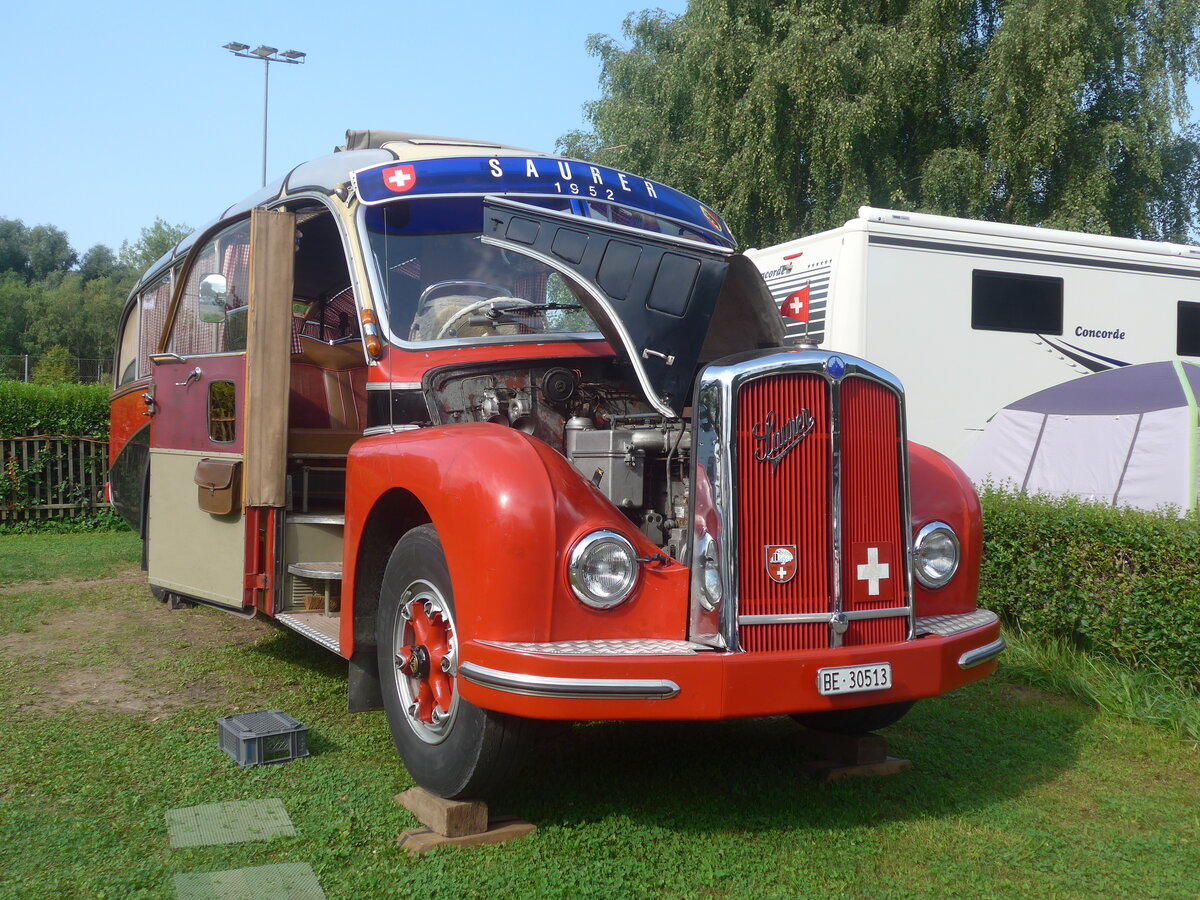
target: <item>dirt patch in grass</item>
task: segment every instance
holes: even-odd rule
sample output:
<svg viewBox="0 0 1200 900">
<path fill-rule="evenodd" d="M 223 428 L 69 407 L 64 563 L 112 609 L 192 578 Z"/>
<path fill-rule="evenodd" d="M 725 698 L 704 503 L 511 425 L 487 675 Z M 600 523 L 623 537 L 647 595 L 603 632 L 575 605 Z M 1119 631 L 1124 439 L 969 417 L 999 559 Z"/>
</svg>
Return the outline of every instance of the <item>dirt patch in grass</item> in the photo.
<svg viewBox="0 0 1200 900">
<path fill-rule="evenodd" d="M 102 591 L 108 595 L 102 602 L 54 612 L 27 632 L 0 635 L 0 654 L 18 663 L 37 665 L 45 660 L 70 660 L 73 649 L 83 654 L 101 647 L 112 662 L 101 665 L 67 664 L 37 682 L 36 691 L 20 698 L 19 706 L 52 713 L 79 706 L 153 717 L 225 699 L 225 685 L 210 680 L 174 681 L 165 676 L 158 664 L 173 654 L 222 647 L 250 645 L 273 630 L 265 622 L 240 620 L 223 612 L 205 608 L 171 610 L 151 597 L 143 574 L 135 568 L 95 582 L 58 581 L 41 585 L 22 585 L 23 592 Z"/>
<path fill-rule="evenodd" d="M 147 584 L 145 573 L 138 568 L 116 571 L 104 578 L 83 580 L 65 577 L 44 581 L 26 581 L 0 586 L 0 598 L 20 594 L 25 594 L 35 591 L 55 591 L 76 590 L 80 591 L 116 585 Z"/>
<path fill-rule="evenodd" d="M 177 709 L 218 702 L 224 698 L 224 687 L 204 682 L 180 685 L 173 690 L 139 680 L 131 670 L 121 665 L 67 670 L 51 680 L 40 685 L 38 693 L 27 698 L 22 707 L 51 712 L 83 706 L 102 710 L 154 717 L 165 715 Z"/>
<path fill-rule="evenodd" d="M 1048 704 L 1063 709 L 1072 710 L 1081 708 L 1079 704 L 1069 698 L 1048 692 L 1034 686 L 1013 682 L 998 684 L 997 690 L 1002 700 L 1023 705 L 1037 705 Z"/>
</svg>

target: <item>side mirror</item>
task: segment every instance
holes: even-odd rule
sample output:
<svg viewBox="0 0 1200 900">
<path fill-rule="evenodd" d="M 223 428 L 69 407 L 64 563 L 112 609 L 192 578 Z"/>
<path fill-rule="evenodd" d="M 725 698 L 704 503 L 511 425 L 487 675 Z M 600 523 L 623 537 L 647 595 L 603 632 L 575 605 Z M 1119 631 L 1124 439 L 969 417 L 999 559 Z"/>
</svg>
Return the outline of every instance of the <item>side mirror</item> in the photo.
<svg viewBox="0 0 1200 900">
<path fill-rule="evenodd" d="M 199 287 L 199 316 L 201 321 L 207 323 L 223 323 L 226 318 L 226 307 L 227 281 L 223 275 L 213 273 L 206 276 L 201 280 Z"/>
</svg>

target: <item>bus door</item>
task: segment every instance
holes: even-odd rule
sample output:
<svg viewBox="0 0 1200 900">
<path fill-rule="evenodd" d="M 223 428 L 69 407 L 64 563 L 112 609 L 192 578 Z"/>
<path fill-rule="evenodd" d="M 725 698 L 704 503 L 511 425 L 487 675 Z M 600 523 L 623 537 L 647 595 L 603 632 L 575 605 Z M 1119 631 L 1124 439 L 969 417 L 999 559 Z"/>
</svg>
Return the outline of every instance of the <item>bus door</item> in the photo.
<svg viewBox="0 0 1200 900">
<path fill-rule="evenodd" d="M 173 593 L 235 608 L 262 605 L 263 592 L 270 590 L 274 565 L 264 547 L 273 548 L 274 511 L 285 506 L 285 468 L 294 218 L 290 213 L 255 210 L 250 216 L 209 236 L 189 257 L 182 290 L 178 293 L 159 352 L 152 356 L 152 406 L 147 541 L 149 583 Z"/>
</svg>

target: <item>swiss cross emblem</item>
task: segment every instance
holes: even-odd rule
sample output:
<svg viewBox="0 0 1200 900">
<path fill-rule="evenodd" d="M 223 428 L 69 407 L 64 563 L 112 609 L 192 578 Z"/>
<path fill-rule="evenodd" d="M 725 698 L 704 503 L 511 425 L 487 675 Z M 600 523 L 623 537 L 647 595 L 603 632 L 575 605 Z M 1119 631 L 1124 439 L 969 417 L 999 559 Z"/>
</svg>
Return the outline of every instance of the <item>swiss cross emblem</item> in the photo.
<svg viewBox="0 0 1200 900">
<path fill-rule="evenodd" d="M 784 301 L 781 308 L 784 315 L 799 322 L 808 323 L 809 319 L 810 295 L 810 287 L 806 285 L 789 295 Z"/>
<path fill-rule="evenodd" d="M 408 191 L 416 184 L 416 175 L 412 164 L 386 168 L 382 172 L 384 184 L 390 190 L 397 193 L 403 193 Z"/>
<path fill-rule="evenodd" d="M 765 563 L 768 574 L 773 581 L 782 584 L 789 582 L 795 575 L 797 567 L 795 545 L 769 545 L 764 548 L 765 552 Z"/>
<path fill-rule="evenodd" d="M 853 581 L 852 593 L 855 600 L 880 601 L 890 601 L 896 598 L 895 584 L 896 574 L 891 543 L 882 542 L 877 544 L 863 543 L 855 543 L 852 547 L 851 574 Z"/>
</svg>

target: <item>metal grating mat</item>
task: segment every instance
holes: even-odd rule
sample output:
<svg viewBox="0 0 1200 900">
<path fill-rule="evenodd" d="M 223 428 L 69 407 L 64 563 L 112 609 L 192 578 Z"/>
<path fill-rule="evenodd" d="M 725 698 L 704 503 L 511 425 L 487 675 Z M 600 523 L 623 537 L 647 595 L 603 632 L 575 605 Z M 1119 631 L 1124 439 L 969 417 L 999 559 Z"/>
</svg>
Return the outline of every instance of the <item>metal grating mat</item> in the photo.
<svg viewBox="0 0 1200 900">
<path fill-rule="evenodd" d="M 267 897 L 273 900 L 326 900 L 326 896 L 318 881 L 315 873 L 308 863 L 287 863 L 216 872 L 177 874 L 174 879 L 177 900 L 262 900 Z"/>
<path fill-rule="evenodd" d="M 282 836 L 294 836 L 295 829 L 281 800 L 277 799 L 235 801 L 169 810 L 165 815 L 172 848 L 214 845 L 269 839 Z"/>
</svg>

